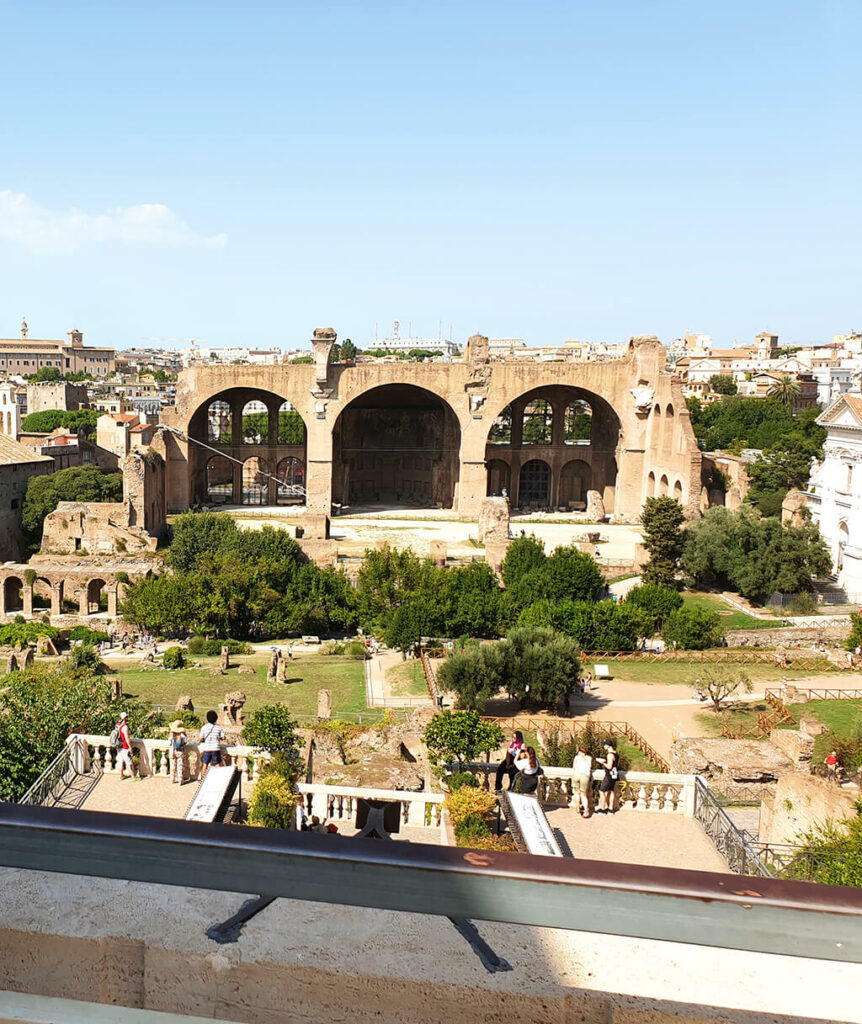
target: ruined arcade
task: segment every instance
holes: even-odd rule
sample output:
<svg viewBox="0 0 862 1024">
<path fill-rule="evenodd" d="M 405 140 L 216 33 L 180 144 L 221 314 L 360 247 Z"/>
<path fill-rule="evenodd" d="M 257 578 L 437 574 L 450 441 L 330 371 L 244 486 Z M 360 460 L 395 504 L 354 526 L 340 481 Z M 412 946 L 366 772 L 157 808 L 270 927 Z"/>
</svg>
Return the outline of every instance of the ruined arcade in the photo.
<svg viewBox="0 0 862 1024">
<path fill-rule="evenodd" d="M 507 496 L 513 509 L 586 510 L 589 492 L 597 493 L 592 503 L 618 523 L 637 520 L 645 497 L 666 494 L 677 498 L 691 516 L 701 509 L 701 459 L 680 387 L 665 367 L 665 349 L 654 336 L 632 338 L 624 358 L 602 362 L 544 363 L 490 360 L 487 337 L 471 337 L 461 362 L 374 362 L 346 365 L 328 361 L 337 334 L 329 328 L 314 331 L 312 365 L 192 367 L 180 375 L 175 406 L 162 419 L 173 431 L 165 440 L 167 512 L 222 505 L 304 505 L 307 536 L 325 536 L 329 515 L 347 507 L 441 508 L 454 510 L 461 520 L 477 520 L 485 496 Z"/>
</svg>

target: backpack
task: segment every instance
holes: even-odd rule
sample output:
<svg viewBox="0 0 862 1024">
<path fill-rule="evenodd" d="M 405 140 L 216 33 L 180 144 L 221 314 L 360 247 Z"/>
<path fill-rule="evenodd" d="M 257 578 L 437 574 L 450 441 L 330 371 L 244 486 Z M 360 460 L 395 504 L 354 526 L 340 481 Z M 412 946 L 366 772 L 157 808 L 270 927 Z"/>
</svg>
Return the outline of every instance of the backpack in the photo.
<svg viewBox="0 0 862 1024">
<path fill-rule="evenodd" d="M 122 742 L 119 731 L 119 725 L 115 725 L 115 726 L 109 737 L 109 743 L 111 747 L 118 748 L 122 746 Z"/>
</svg>

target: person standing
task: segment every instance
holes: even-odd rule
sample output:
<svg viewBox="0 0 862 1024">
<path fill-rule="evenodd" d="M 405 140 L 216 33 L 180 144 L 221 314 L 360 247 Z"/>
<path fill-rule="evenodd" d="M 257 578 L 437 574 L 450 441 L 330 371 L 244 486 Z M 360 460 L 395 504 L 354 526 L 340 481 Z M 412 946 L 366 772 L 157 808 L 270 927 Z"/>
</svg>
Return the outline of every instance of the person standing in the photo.
<svg viewBox="0 0 862 1024">
<path fill-rule="evenodd" d="M 495 791 L 500 792 L 502 789 L 503 778 L 505 774 L 509 779 L 509 788 L 512 789 L 513 781 L 517 773 L 515 766 L 515 759 L 520 753 L 524 746 L 523 736 L 520 731 L 515 731 L 506 752 L 503 762 L 498 766 L 495 779 Z"/>
<path fill-rule="evenodd" d="M 604 769 L 604 775 L 599 786 L 599 805 L 598 812 L 603 814 L 614 813 L 614 796 L 616 783 L 618 776 L 618 767 L 619 757 L 614 744 L 609 738 L 603 742 L 604 758 L 598 760 Z"/>
<path fill-rule="evenodd" d="M 201 728 L 200 739 L 203 744 L 201 780 L 205 778 L 208 769 L 210 765 L 220 766 L 222 762 L 221 753 L 221 745 L 225 738 L 225 731 L 217 722 L 217 713 L 211 709 L 207 714 L 207 723 Z"/>
<path fill-rule="evenodd" d="M 135 768 L 132 756 L 132 744 L 128 722 L 128 713 L 124 711 L 120 713 L 119 722 L 115 723 L 120 745 L 118 749 L 117 767 L 121 781 L 128 777 L 140 782 L 140 776 Z M 129 776 L 124 775 L 124 768 L 128 768 Z"/>
<path fill-rule="evenodd" d="M 579 807 L 579 814 L 585 818 L 589 818 L 591 814 L 591 799 L 593 760 L 583 744 L 579 744 L 576 755 L 573 760 L 573 779 L 575 791 L 578 795 Z"/>
<path fill-rule="evenodd" d="M 187 745 L 187 740 L 184 723 L 178 719 L 170 724 L 170 739 L 171 779 L 173 783 L 182 785 L 184 781 L 185 758 Z"/>
</svg>

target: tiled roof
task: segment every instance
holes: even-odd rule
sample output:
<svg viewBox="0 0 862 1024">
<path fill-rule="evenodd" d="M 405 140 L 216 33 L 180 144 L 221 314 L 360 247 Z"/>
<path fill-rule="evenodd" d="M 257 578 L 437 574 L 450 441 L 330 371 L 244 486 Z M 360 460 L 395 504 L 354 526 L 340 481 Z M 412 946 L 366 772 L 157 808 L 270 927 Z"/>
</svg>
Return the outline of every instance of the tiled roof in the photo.
<svg viewBox="0 0 862 1024">
<path fill-rule="evenodd" d="M 54 462 L 49 456 L 36 455 L 32 448 L 22 444 L 8 436 L 0 434 L 0 465 L 7 465 L 40 462 Z"/>
</svg>

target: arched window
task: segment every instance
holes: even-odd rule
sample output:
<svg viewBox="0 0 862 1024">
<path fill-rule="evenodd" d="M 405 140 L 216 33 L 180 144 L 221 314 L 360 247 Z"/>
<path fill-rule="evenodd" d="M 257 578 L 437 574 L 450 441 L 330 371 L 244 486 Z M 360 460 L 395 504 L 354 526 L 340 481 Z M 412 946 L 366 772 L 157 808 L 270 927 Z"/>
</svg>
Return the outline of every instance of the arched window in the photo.
<svg viewBox="0 0 862 1024">
<path fill-rule="evenodd" d="M 231 443 L 231 409 L 227 402 L 218 400 L 210 404 L 207 411 L 207 440 L 211 443 Z"/>
<path fill-rule="evenodd" d="M 263 403 L 257 400 L 252 400 L 245 405 L 242 411 L 242 444 L 258 444 L 267 443 L 269 438 L 269 416 L 267 408 Z"/>
<path fill-rule="evenodd" d="M 592 418 L 592 409 L 583 399 L 569 403 L 565 410 L 564 423 L 564 443 L 569 444 L 588 444 L 591 438 Z"/>
<path fill-rule="evenodd" d="M 303 445 L 305 438 L 305 426 L 301 416 L 294 408 L 290 402 L 284 401 L 280 407 L 278 413 L 278 443 L 284 445 Z"/>
<path fill-rule="evenodd" d="M 86 609 L 83 614 L 97 614 L 101 611 L 107 611 L 107 593 L 105 589 L 106 585 L 105 580 L 97 578 L 89 581 L 86 588 Z"/>
<path fill-rule="evenodd" d="M 552 439 L 553 411 L 550 402 L 544 399 L 535 399 L 528 403 L 524 410 L 522 422 L 522 444 L 527 445 L 541 444 L 545 445 L 551 443 Z"/>
<path fill-rule="evenodd" d="M 656 481 L 655 474 L 651 471 L 648 476 L 647 481 L 647 497 L 655 497 L 656 487 Z"/>
<path fill-rule="evenodd" d="M 510 445 L 512 441 L 512 411 L 511 406 L 507 405 L 493 423 L 490 430 L 488 440 L 491 443 Z"/>
<path fill-rule="evenodd" d="M 303 499 L 305 495 L 305 471 L 303 461 L 295 457 L 289 457 L 279 461 L 276 474 L 278 481 L 277 499 L 279 503 L 286 503 Z"/>
<path fill-rule="evenodd" d="M 673 491 L 673 496 L 677 501 L 682 502 L 683 494 L 683 489 L 681 481 L 677 480 L 674 484 Z"/>
<path fill-rule="evenodd" d="M 209 460 L 207 467 L 207 503 L 212 504 L 225 504 L 233 502 L 233 462 L 222 456 L 217 456 Z"/>
<path fill-rule="evenodd" d="M 667 496 L 669 489 L 669 481 L 667 475 L 662 475 L 659 485 L 659 496 Z"/>
<path fill-rule="evenodd" d="M 251 457 L 244 462 L 242 472 L 242 505 L 262 505 L 267 503 L 269 475 L 270 471 L 266 460 L 258 457 Z"/>
<path fill-rule="evenodd" d="M 502 460 L 496 459 L 488 462 L 487 469 L 487 496 L 502 496 L 504 491 L 508 494 L 510 493 L 510 468 L 508 464 Z"/>
</svg>

